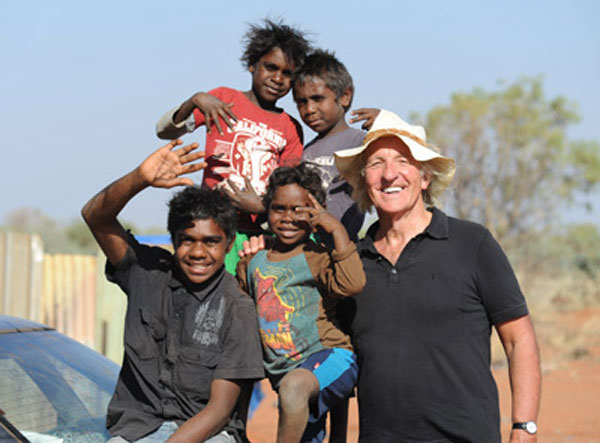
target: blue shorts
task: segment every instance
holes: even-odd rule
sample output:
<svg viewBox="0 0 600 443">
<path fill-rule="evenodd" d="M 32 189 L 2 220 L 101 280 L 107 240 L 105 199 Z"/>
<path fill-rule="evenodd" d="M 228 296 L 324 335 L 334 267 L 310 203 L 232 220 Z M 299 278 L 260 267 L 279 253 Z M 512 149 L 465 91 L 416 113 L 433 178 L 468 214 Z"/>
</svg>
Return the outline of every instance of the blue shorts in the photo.
<svg viewBox="0 0 600 443">
<path fill-rule="evenodd" d="M 351 395 L 357 380 L 358 368 L 356 356 L 353 352 L 340 348 L 330 348 L 312 354 L 302 363 L 296 366 L 310 371 L 315 375 L 319 383 L 319 392 L 316 403 L 311 406 L 307 427 L 301 442 L 321 442 L 325 435 L 325 428 L 327 413 L 330 409 Z"/>
</svg>

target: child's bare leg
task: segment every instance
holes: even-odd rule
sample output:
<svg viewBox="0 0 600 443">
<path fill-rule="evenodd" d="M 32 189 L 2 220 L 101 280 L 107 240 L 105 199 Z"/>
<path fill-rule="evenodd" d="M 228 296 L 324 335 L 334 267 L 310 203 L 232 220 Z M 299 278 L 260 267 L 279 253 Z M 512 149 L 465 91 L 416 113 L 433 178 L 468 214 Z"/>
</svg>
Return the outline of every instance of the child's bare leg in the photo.
<svg viewBox="0 0 600 443">
<path fill-rule="evenodd" d="M 348 412 L 349 400 L 345 399 L 330 409 L 330 434 L 329 443 L 346 443 L 347 434 Z"/>
<path fill-rule="evenodd" d="M 319 382 L 313 373 L 307 369 L 299 368 L 291 371 L 282 378 L 278 391 L 279 395 L 279 415 L 277 437 L 277 443 L 296 443 L 300 441 L 306 427 L 309 415 L 309 402 L 319 394 Z"/>
</svg>

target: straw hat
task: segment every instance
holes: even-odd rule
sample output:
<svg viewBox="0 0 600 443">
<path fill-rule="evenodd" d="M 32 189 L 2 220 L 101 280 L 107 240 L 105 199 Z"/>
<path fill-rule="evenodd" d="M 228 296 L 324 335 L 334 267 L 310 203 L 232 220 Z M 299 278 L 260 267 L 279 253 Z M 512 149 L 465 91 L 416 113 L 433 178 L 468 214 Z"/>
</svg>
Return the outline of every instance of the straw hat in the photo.
<svg viewBox="0 0 600 443">
<path fill-rule="evenodd" d="M 355 190 L 353 197 L 357 200 L 364 211 L 366 202 L 360 202 L 360 188 L 365 186 L 361 175 L 365 162 L 361 155 L 372 142 L 383 136 L 395 136 L 401 139 L 409 149 L 413 158 L 424 165 L 426 170 L 431 173 L 431 182 L 428 189 L 425 193 L 425 203 L 434 204 L 436 200 L 451 182 L 456 168 L 454 159 L 441 155 L 435 147 L 426 143 L 426 134 L 423 127 L 409 124 L 394 113 L 386 110 L 381 110 L 365 137 L 361 146 L 334 152 L 336 166 L 341 175 Z"/>
</svg>

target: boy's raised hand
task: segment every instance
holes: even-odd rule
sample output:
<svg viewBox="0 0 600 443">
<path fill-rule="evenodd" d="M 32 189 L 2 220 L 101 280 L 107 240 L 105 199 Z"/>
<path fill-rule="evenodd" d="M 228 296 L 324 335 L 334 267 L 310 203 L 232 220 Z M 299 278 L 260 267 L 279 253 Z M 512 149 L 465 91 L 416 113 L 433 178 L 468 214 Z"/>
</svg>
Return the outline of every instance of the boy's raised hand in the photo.
<svg viewBox="0 0 600 443">
<path fill-rule="evenodd" d="M 248 213 L 259 214 L 265 212 L 265 209 L 261 199 L 256 192 L 249 179 L 246 175 L 244 178 L 245 185 L 244 189 L 240 189 L 230 178 L 227 178 L 226 182 L 228 186 L 222 186 L 221 188 L 230 198 L 236 208 Z"/>
<path fill-rule="evenodd" d="M 302 214 L 308 214 L 310 217 L 310 224 L 313 230 L 319 227 L 329 234 L 333 234 L 335 231 L 340 229 L 345 231 L 343 225 L 320 204 L 313 195 L 309 193 L 309 199 L 312 206 L 304 207 L 300 207 L 296 209 L 296 212 Z"/>
<path fill-rule="evenodd" d="M 232 103 L 225 103 L 218 98 L 210 94 L 202 92 L 197 92 L 191 99 L 192 103 L 202 112 L 205 118 L 205 123 L 208 133 L 211 133 L 213 123 L 217 128 L 219 134 L 223 135 L 223 130 L 219 118 L 220 117 L 231 130 L 234 124 L 238 119 L 231 109 L 234 104 Z"/>
<path fill-rule="evenodd" d="M 193 179 L 179 176 L 195 172 L 204 168 L 208 165 L 204 162 L 192 163 L 204 157 L 204 151 L 192 152 L 198 148 L 198 143 L 193 143 L 176 149 L 176 147 L 182 144 L 182 140 L 174 140 L 155 151 L 143 161 L 138 168 L 138 172 L 143 181 L 149 186 L 163 188 L 170 188 L 176 186 L 193 185 Z"/>
<path fill-rule="evenodd" d="M 334 249 L 338 251 L 345 251 L 351 243 L 346 229 L 341 222 L 323 208 L 313 195 L 309 193 L 310 207 L 301 207 L 296 210 L 300 215 L 304 213 L 310 215 L 310 223 L 313 230 L 316 230 L 317 227 L 321 227 L 324 231 L 333 236 L 334 244 Z"/>
<path fill-rule="evenodd" d="M 348 121 L 351 123 L 355 123 L 360 121 L 364 121 L 361 127 L 364 130 L 368 131 L 371 127 L 375 119 L 381 110 L 377 108 L 359 108 L 351 111 L 351 115 L 355 116 Z"/>
</svg>

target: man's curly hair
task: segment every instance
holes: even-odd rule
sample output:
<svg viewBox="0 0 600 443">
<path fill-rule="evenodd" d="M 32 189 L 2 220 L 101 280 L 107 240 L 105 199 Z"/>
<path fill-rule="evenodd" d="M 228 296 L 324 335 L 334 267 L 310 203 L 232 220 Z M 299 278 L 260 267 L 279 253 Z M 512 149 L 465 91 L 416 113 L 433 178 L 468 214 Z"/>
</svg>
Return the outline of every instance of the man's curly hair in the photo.
<svg viewBox="0 0 600 443">
<path fill-rule="evenodd" d="M 187 186 L 175 194 L 168 203 L 169 210 L 167 227 L 174 246 L 177 238 L 177 233 L 187 228 L 196 220 L 203 220 L 211 218 L 222 229 L 226 235 L 228 243 L 234 239 L 237 228 L 237 212 L 227 195 L 221 191 L 217 190 L 212 190 L 195 186 Z"/>
<path fill-rule="evenodd" d="M 305 33 L 301 31 L 290 27 L 282 23 L 282 21 L 275 22 L 265 18 L 263 26 L 251 24 L 243 39 L 244 52 L 240 59 L 245 68 L 252 66 L 275 47 L 280 48 L 290 62 L 292 62 L 296 68 L 300 67 L 311 48 L 309 41 L 305 38 Z"/>
<path fill-rule="evenodd" d="M 279 187 L 292 184 L 296 184 L 310 192 L 321 205 L 325 207 L 326 201 L 326 193 L 323 186 L 323 182 L 319 173 L 314 166 L 305 163 L 301 163 L 296 167 L 282 166 L 275 169 L 269 177 L 268 184 L 263 199 L 263 205 L 268 210 L 276 191 Z"/>
</svg>

